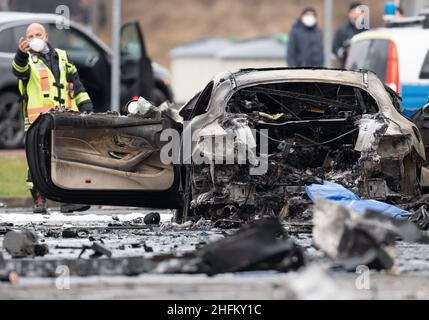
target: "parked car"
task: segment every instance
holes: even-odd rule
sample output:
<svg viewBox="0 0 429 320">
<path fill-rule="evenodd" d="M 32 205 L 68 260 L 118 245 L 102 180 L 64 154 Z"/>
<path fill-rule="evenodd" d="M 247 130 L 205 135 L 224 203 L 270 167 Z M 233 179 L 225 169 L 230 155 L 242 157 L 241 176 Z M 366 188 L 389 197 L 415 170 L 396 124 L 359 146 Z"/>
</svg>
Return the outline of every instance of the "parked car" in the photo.
<svg viewBox="0 0 429 320">
<path fill-rule="evenodd" d="M 79 115 L 78 113 L 53 111 L 41 115 L 28 131 L 27 158 L 35 186 L 47 197 L 56 201 L 95 204 L 124 205 L 165 208 L 176 208 L 176 221 L 195 217 L 204 217 L 212 219 L 238 217 L 245 219 L 257 214 L 295 216 L 302 213 L 309 204 L 304 189 L 306 185 L 327 180 L 340 183 L 365 198 L 394 201 L 409 199 L 420 194 L 420 186 L 427 182 L 420 181 L 421 166 L 425 159 L 425 151 L 418 128 L 397 111 L 400 107 L 398 96 L 372 72 L 319 69 L 247 69 L 234 73 L 220 73 L 199 93 L 180 109 L 181 121 L 176 121 L 167 112 L 161 117 L 147 118 L 136 115 L 120 116 L 108 114 Z M 172 146 L 179 149 L 180 161 L 165 162 L 161 156 L 165 147 L 171 147 L 171 140 L 161 138 L 161 134 L 172 128 L 182 133 L 182 148 L 176 142 Z M 219 149 L 218 140 L 233 134 L 232 146 Z M 237 163 L 237 150 L 247 146 L 247 157 L 245 163 Z M 202 157 L 206 160 L 199 164 L 188 159 L 188 155 Z M 260 168 L 266 159 L 266 170 L 255 174 L 248 170 Z M 216 161 L 223 160 L 232 152 L 234 162 Z M 187 138 L 186 131 L 191 129 L 192 141 Z"/>
<path fill-rule="evenodd" d="M 429 98 L 429 30 L 423 22 L 424 17 L 420 17 L 423 19 L 404 18 L 397 22 L 391 23 L 392 27 L 376 29 L 360 33 L 352 38 L 348 56 L 346 63 L 346 69 L 367 69 L 376 73 L 378 77 L 395 91 L 402 96 L 402 100 L 403 114 L 409 117 L 426 104 Z"/>
<path fill-rule="evenodd" d="M 57 27 L 59 16 L 54 14 L 38 14 L 14 12 L 0 12 L 0 148 L 15 148 L 21 146 L 23 141 L 23 119 L 16 78 L 12 73 L 11 68 L 12 60 L 17 50 L 19 37 L 25 36 L 25 30 L 30 23 L 37 22 L 44 24 L 49 34 L 49 41 L 53 46 L 66 50 L 71 61 L 76 65 L 82 81 L 94 104 L 96 113 L 110 110 L 110 78 L 111 50 L 98 38 L 88 30 L 73 21 L 69 21 L 70 25 L 69 29 L 61 29 Z M 166 100 L 174 100 L 170 86 L 170 76 L 167 70 L 158 64 L 152 63 L 147 55 L 142 32 L 137 21 L 123 24 L 121 32 L 121 106 L 132 97 L 138 95 L 149 97 L 158 104 Z"/>
</svg>

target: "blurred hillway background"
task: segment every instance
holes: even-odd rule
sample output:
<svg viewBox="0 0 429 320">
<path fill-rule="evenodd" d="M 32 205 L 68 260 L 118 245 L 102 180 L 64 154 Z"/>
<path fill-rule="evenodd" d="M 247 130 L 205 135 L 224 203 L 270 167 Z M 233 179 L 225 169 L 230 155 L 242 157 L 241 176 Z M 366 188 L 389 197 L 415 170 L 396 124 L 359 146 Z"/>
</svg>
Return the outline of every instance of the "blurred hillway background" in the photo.
<svg viewBox="0 0 429 320">
<path fill-rule="evenodd" d="M 305 6 L 310 5 L 315 7 L 319 15 L 319 24 L 323 27 L 323 0 L 195 0 L 161 0 L 157 1 L 149 0 L 137 1 L 123 0 L 122 16 L 123 20 L 138 19 L 145 33 L 150 55 L 157 61 L 165 65 L 169 63 L 168 54 L 169 50 L 184 43 L 203 37 L 217 37 L 242 39 L 281 32 L 287 34 Z M 354 1 L 334 0 L 334 30 L 346 21 L 349 4 Z M 381 26 L 385 0 L 371 1 L 371 24 Z"/>
<path fill-rule="evenodd" d="M 174 0 L 122 0 L 122 22 L 133 20 L 138 20 L 142 26 L 150 58 L 165 66 L 170 67 L 169 51 L 176 47 L 203 37 L 221 37 L 227 39 L 245 39 L 269 34 L 288 33 L 291 27 L 305 6 L 315 6 L 319 16 L 319 24 L 323 31 L 323 0 Z M 111 0 L 0 0 L 0 10 L 40 12 L 55 13 L 55 8 L 59 5 L 67 5 L 70 9 L 71 19 L 87 25 L 110 46 L 111 40 Z M 371 28 L 383 25 L 384 0 L 360 1 L 370 7 L 370 22 Z M 334 0 L 333 26 L 335 30 L 346 21 L 349 4 L 356 1 L 348 0 Z"/>
</svg>

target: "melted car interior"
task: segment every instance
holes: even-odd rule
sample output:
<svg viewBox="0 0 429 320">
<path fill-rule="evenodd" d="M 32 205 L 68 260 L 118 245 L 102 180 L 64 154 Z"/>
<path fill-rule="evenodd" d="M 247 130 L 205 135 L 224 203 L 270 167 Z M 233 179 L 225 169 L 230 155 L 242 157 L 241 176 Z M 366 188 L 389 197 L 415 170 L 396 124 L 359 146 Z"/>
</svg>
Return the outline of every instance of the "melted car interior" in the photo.
<svg viewBox="0 0 429 320">
<path fill-rule="evenodd" d="M 359 121 L 363 114 L 374 114 L 378 112 L 378 106 L 375 100 L 362 89 L 346 85 L 308 82 L 292 83 L 283 83 L 267 84 L 244 88 L 236 91 L 226 105 L 227 118 L 221 123 L 225 129 L 231 125 L 228 119 L 234 119 L 234 115 L 241 119 L 245 114 L 248 126 L 257 132 L 256 141 L 259 145 L 262 135 L 268 136 L 268 145 L 269 161 L 266 173 L 261 175 L 250 175 L 247 167 L 243 165 L 215 165 L 214 179 L 209 166 L 194 167 L 192 191 L 193 199 L 197 199 L 190 208 L 198 215 L 221 218 L 237 215 L 244 217 L 261 212 L 268 215 L 276 215 L 280 213 L 291 216 L 306 210 L 311 202 L 304 195 L 304 186 L 314 183 L 320 183 L 324 180 L 335 181 L 349 188 L 355 188 L 360 171 L 354 169 L 361 155 L 355 148 L 359 133 Z"/>
<path fill-rule="evenodd" d="M 301 82 L 297 83 L 281 83 L 260 85 L 242 89 L 233 95 L 227 105 L 227 111 L 231 113 L 248 114 L 249 125 L 257 129 L 268 129 L 270 155 L 282 149 L 292 147 L 299 152 L 289 154 L 289 164 L 297 155 L 296 164 L 299 168 L 315 168 L 323 165 L 330 153 L 348 149 L 351 156 L 358 134 L 357 122 L 363 114 L 373 114 L 378 112 L 378 106 L 374 99 L 365 91 L 359 88 L 338 84 Z M 346 158 L 355 163 L 357 155 Z M 345 161 L 335 161 L 339 164 Z"/>
</svg>

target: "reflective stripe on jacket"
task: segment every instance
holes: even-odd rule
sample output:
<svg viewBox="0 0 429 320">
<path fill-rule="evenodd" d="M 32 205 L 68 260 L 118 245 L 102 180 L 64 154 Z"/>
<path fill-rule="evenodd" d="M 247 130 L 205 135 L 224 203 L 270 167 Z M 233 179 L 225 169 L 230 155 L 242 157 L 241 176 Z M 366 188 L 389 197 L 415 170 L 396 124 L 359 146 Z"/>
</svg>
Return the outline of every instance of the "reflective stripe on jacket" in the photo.
<svg viewBox="0 0 429 320">
<path fill-rule="evenodd" d="M 51 70 L 46 65 L 41 58 L 34 56 L 35 58 L 29 53 L 29 59 L 30 75 L 28 79 L 24 84 L 22 79 L 19 80 L 19 89 L 21 94 L 24 98 L 23 106 L 24 110 L 26 129 L 34 122 L 41 113 L 46 112 L 53 108 L 66 108 L 71 110 L 78 111 L 73 92 L 73 84 L 67 82 L 67 73 L 77 72 L 75 66 L 69 63 L 65 51 L 55 48 L 58 58 L 59 68 L 60 72 L 59 83 L 57 83 Z M 87 99 L 90 98 L 86 93 Z"/>
</svg>

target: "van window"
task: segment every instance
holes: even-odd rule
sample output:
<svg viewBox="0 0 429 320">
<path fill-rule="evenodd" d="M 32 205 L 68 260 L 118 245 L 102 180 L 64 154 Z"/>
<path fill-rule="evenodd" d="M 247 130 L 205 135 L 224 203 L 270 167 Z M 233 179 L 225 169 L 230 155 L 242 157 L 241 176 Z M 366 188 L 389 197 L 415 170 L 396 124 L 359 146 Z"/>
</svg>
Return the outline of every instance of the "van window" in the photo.
<svg viewBox="0 0 429 320">
<path fill-rule="evenodd" d="M 423 79 L 429 79 L 429 50 L 424 60 L 422 68 L 420 74 L 420 78 Z"/>
<path fill-rule="evenodd" d="M 382 82 L 386 82 L 386 71 L 388 59 L 389 51 L 390 40 L 378 39 L 372 39 L 368 40 L 357 41 L 353 43 L 352 42 L 346 63 L 346 69 L 364 69 L 369 70 L 373 72 L 379 77 Z"/>
</svg>

